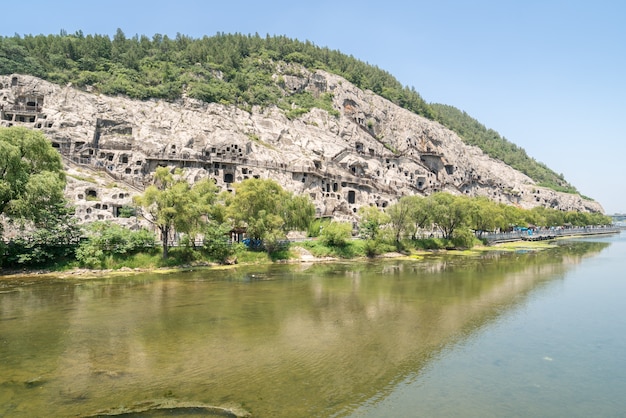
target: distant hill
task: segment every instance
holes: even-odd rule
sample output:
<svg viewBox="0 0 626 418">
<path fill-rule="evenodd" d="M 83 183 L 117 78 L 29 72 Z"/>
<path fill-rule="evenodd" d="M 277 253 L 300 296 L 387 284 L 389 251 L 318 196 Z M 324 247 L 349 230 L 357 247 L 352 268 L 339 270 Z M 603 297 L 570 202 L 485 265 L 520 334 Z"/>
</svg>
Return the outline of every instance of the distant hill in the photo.
<svg viewBox="0 0 626 418">
<path fill-rule="evenodd" d="M 272 78 L 278 67 L 299 64 L 312 71 L 320 69 L 339 75 L 363 90 L 370 90 L 399 106 L 426 118 L 437 121 L 458 134 L 468 144 L 477 146 L 490 156 L 500 160 L 526 174 L 540 185 L 562 192 L 577 193 L 576 189 L 543 164 L 529 157 L 524 150 L 504 139 L 496 132 L 485 127 L 465 113 L 449 105 L 428 104 L 413 87 L 404 86 L 388 72 L 337 51 L 281 36 L 267 36 L 218 33 L 214 36 L 197 39 L 179 34 L 173 39 L 161 34 L 127 37 L 119 28 L 112 39 L 107 35 L 86 35 L 82 33 L 50 35 L 0 37 L 0 74 L 29 74 L 63 86 L 70 83 L 74 86 L 92 92 L 110 95 L 122 94 L 134 99 L 146 100 L 152 98 L 175 100 L 184 96 L 210 103 L 233 104 L 243 109 L 274 104 L 287 111 L 288 117 L 296 117 L 316 107 L 335 113 L 328 97 L 315 99 L 302 92 L 286 95 L 280 80 L 276 83 Z"/>
</svg>

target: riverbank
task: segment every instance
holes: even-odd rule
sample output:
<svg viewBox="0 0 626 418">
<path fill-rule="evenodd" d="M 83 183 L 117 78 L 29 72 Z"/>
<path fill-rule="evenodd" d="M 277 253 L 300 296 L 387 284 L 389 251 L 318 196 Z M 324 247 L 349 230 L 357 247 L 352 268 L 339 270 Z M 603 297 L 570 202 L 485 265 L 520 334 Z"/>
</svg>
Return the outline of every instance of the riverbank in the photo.
<svg viewBox="0 0 626 418">
<path fill-rule="evenodd" d="M 73 268 L 65 270 L 29 269 L 0 270 L 0 279 L 41 278 L 65 279 L 72 278 L 89 279 L 113 277 L 117 275 L 125 275 L 149 273 L 154 274 L 168 274 L 176 272 L 195 271 L 206 269 L 216 270 L 223 269 L 232 269 L 241 266 L 278 263 L 282 264 L 291 263 L 322 263 L 344 261 L 349 260 L 354 262 L 389 259 L 421 259 L 429 257 L 454 256 L 476 257 L 490 252 L 531 251 L 540 251 L 556 246 L 548 241 L 513 241 L 487 246 L 477 246 L 470 249 L 459 250 L 455 249 L 413 250 L 405 252 L 388 252 L 372 257 L 365 257 L 361 256 L 348 258 L 326 256 L 322 257 L 316 256 L 309 250 L 294 243 L 289 252 L 290 258 L 273 261 L 269 259 L 258 261 L 245 261 L 227 265 L 202 261 L 183 264 L 176 266 L 135 268 L 123 267 L 116 269 L 99 269 Z M 570 236 L 566 238 L 576 238 Z"/>
</svg>

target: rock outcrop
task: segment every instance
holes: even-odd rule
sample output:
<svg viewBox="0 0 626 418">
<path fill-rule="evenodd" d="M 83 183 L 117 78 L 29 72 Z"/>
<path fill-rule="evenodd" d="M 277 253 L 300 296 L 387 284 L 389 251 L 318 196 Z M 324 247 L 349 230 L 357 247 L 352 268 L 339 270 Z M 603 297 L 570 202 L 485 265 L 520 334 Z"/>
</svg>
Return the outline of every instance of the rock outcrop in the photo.
<svg viewBox="0 0 626 418">
<path fill-rule="evenodd" d="M 156 166 L 181 167 L 190 182 L 207 177 L 213 178 L 222 190 L 231 190 L 231 184 L 251 177 L 272 178 L 293 193 L 310 195 L 319 215 L 350 221 L 361 205 L 389 206 L 405 195 L 426 195 L 438 191 L 475 196 L 486 196 L 493 200 L 525 208 L 541 205 L 557 209 L 602 212 L 602 207 L 596 202 L 538 186 L 526 175 L 466 144 L 453 132 L 439 124 L 403 109 L 371 92 L 361 90 L 341 77 L 322 71 L 310 72 L 300 68 L 300 75 L 280 75 L 285 92 L 310 91 L 313 95 L 330 94 L 339 117 L 317 108 L 291 121 L 276 107 L 254 108 L 249 112 L 236 107 L 184 98 L 174 102 L 158 100 L 141 101 L 100 95 L 68 86 L 58 86 L 31 76 L 19 75 L 0 76 L 0 123 L 4 126 L 19 125 L 42 130 L 63 156 L 70 174 L 66 195 L 77 204 L 77 215 L 82 221 L 114 219 L 124 222 L 119 216 L 124 207 L 131 205 L 133 195 L 141 192 L 150 183 Z"/>
</svg>

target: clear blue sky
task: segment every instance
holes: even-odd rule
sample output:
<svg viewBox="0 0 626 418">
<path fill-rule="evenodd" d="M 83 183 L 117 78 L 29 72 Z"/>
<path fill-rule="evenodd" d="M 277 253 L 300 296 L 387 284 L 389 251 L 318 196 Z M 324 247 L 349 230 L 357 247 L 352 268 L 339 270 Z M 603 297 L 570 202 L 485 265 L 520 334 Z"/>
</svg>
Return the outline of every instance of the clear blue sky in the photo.
<svg viewBox="0 0 626 418">
<path fill-rule="evenodd" d="M 174 37 L 178 33 L 193 37 L 212 36 L 218 32 L 285 36 L 343 52 L 389 72 L 404 85 L 414 87 L 426 101 L 448 104 L 459 108 L 524 149 L 532 157 L 560 173 L 582 193 L 600 202 L 607 213 L 626 212 L 626 37 L 626 1 L 620 0 L 517 0 L 341 1 L 252 1 L 236 0 L 118 1 L 94 2 L 30 0 L 20 8 L 15 8 L 2 20 L 0 35 L 57 34 L 62 28 L 71 34 L 81 29 L 85 34 L 113 34 L 120 27 L 127 36 L 163 34 Z"/>
</svg>

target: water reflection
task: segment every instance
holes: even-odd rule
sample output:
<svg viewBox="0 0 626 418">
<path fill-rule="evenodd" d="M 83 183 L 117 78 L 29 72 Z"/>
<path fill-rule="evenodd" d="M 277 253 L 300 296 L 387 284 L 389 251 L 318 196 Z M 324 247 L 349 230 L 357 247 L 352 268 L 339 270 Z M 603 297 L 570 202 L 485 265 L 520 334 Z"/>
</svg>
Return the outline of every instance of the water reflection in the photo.
<svg viewBox="0 0 626 418">
<path fill-rule="evenodd" d="M 136 276 L 103 280 L 0 280 L 0 416 L 69 416 L 82 415 L 147 400 L 163 398 L 223 406 L 236 405 L 259 417 L 302 416 L 336 416 L 345 414 L 363 402 L 382 395 L 409 374 L 418 373 L 443 348 L 472 334 L 519 304 L 549 281 L 558 280 L 568 269 L 609 245 L 603 242 L 573 242 L 549 251 L 528 254 L 506 253 L 473 258 L 435 257 L 426 260 L 249 267 L 233 270 L 192 272 L 165 276 Z"/>
</svg>

